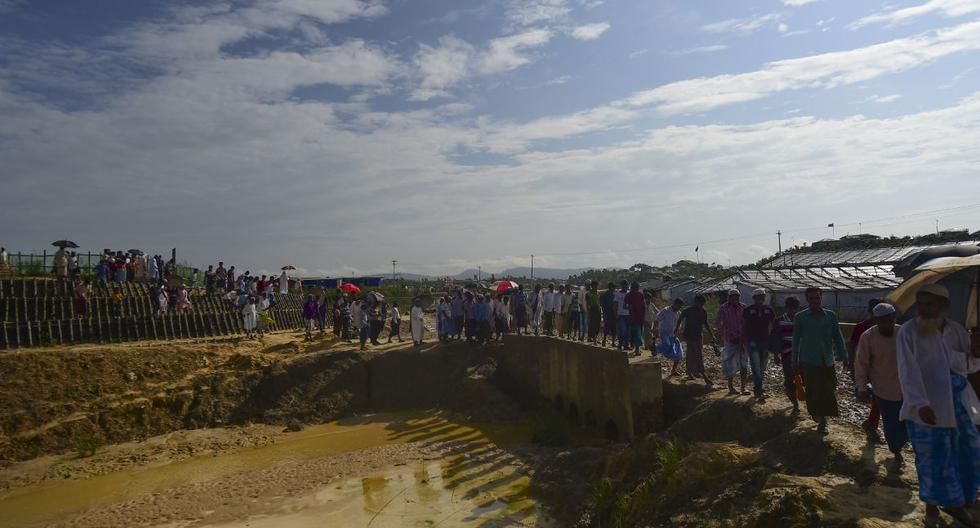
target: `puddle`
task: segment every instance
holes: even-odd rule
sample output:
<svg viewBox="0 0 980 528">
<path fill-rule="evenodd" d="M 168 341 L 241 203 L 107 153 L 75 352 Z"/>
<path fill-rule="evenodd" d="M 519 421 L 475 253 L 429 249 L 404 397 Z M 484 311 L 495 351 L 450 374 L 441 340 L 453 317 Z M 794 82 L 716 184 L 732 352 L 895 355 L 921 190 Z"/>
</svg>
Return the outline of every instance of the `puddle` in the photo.
<svg viewBox="0 0 980 528">
<path fill-rule="evenodd" d="M 274 444 L 228 451 L 220 454 L 197 456 L 181 461 L 117 472 L 82 480 L 53 481 L 15 490 L 0 497 L 0 526 L 35 527 L 70 518 L 72 514 L 167 489 L 216 479 L 243 471 L 268 468 L 282 461 L 318 458 L 381 445 L 425 441 L 466 441 L 476 450 L 487 445 L 522 441 L 528 437 L 525 426 L 487 426 L 458 424 L 437 413 L 361 416 L 312 427 L 285 436 Z M 393 511 L 412 518 L 434 519 L 423 511 L 413 511 L 413 505 L 450 515 L 475 515 L 479 518 L 514 510 L 514 503 L 532 509 L 533 502 L 514 488 L 523 478 L 508 477 L 507 486 L 482 489 L 446 481 L 446 470 L 455 478 L 463 458 L 431 462 L 420 468 L 401 468 L 322 491 L 290 506 L 317 513 L 318 526 L 323 526 L 323 515 L 338 515 L 335 519 L 346 519 L 356 511 L 362 516 L 380 511 L 371 526 L 387 526 L 379 522 L 395 522 Z M 484 478 L 499 477 L 502 466 L 468 481 L 485 483 Z M 294 526 L 280 523 L 261 525 L 261 518 L 249 522 L 248 526 Z M 306 526 L 302 512 L 295 512 L 297 526 Z M 445 520 L 442 525 L 459 526 L 457 520 Z M 349 489 L 360 488 L 364 493 L 352 494 Z M 422 520 L 420 526 L 434 526 Z M 453 505 L 461 509 L 454 513 Z"/>
<path fill-rule="evenodd" d="M 285 501 L 279 513 L 257 516 L 227 524 L 206 525 L 210 528 L 321 528 L 325 526 L 404 527 L 479 527 L 483 528 L 520 526 L 551 527 L 555 526 L 529 494 L 529 479 L 518 467 L 509 464 L 505 457 L 473 461 L 462 459 L 405 466 L 332 485 L 307 496 Z"/>
</svg>

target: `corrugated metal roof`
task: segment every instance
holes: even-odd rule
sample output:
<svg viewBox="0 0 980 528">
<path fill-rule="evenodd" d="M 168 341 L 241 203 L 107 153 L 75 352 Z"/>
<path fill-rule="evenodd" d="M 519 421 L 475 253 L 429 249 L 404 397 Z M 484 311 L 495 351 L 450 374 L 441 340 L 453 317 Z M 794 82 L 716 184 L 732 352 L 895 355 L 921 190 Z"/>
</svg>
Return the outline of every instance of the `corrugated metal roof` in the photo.
<svg viewBox="0 0 980 528">
<path fill-rule="evenodd" d="M 891 266 L 831 266 L 827 267 L 739 270 L 729 277 L 709 282 L 693 289 L 692 293 L 710 293 L 722 291 L 744 285 L 754 288 L 764 288 L 770 291 L 802 291 L 810 287 L 819 287 L 828 291 L 866 291 L 889 290 L 898 286 L 903 280 L 892 271 Z"/>
<path fill-rule="evenodd" d="M 794 267 L 858 266 L 863 265 L 893 265 L 900 262 L 912 254 L 935 247 L 960 245 L 958 244 L 942 244 L 940 245 L 895 247 L 853 250 L 831 251 L 819 251 L 802 253 L 788 254 L 775 258 L 763 267 L 768 269 Z M 971 244 L 976 242 L 967 242 Z"/>
</svg>

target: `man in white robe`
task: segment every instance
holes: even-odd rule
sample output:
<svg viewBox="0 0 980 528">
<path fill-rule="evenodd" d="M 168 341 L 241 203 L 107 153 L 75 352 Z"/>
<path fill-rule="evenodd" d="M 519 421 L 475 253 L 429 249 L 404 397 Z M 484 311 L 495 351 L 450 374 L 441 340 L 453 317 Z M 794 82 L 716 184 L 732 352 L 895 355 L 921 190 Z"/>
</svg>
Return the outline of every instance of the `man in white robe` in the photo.
<svg viewBox="0 0 980 528">
<path fill-rule="evenodd" d="M 969 335 L 963 326 L 943 316 L 949 304 L 949 292 L 943 285 L 931 284 L 921 287 L 916 296 L 916 318 L 903 324 L 897 335 L 897 361 L 903 401 L 899 418 L 906 421 L 916 461 L 920 499 L 926 503 L 925 525 L 938 526 L 940 508 L 967 526 L 978 526 L 978 521 L 968 508 L 975 503 L 980 485 L 980 438 L 976 426 L 980 421 L 980 402 L 965 376 L 980 369 L 980 360 L 971 356 Z"/>
<path fill-rule="evenodd" d="M 288 294 L 288 279 L 286 271 L 282 271 L 282 272 L 279 278 L 279 294 Z"/>
<path fill-rule="evenodd" d="M 422 344 L 424 335 L 424 326 L 423 311 L 420 299 L 414 299 L 413 306 L 410 314 L 411 324 L 411 331 L 414 344 L 418 346 Z"/>
</svg>

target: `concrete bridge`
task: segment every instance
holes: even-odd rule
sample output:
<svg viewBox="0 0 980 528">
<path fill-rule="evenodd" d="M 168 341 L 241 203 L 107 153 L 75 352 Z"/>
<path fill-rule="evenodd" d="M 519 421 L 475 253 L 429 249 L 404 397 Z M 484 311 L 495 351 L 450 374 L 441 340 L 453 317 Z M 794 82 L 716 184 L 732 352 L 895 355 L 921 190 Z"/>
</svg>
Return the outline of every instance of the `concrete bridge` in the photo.
<svg viewBox="0 0 980 528">
<path fill-rule="evenodd" d="M 502 346 L 492 352 L 497 359 L 499 379 L 516 395 L 528 398 L 543 398 L 551 401 L 557 409 L 584 425 L 596 428 L 610 438 L 624 440 L 655 430 L 662 426 L 663 387 L 661 365 L 656 359 L 648 358 L 631 363 L 623 352 L 552 337 L 506 335 Z"/>
</svg>

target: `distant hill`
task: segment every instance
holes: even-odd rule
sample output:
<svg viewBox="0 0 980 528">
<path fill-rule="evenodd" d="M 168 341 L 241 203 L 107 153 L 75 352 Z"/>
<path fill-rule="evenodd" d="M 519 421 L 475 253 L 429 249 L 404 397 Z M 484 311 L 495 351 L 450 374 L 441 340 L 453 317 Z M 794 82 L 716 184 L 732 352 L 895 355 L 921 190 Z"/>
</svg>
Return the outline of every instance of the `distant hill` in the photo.
<svg viewBox="0 0 980 528">
<path fill-rule="evenodd" d="M 481 272 L 476 269 L 467 269 L 451 277 L 457 280 L 471 280 L 479 274 L 485 280 L 489 280 L 491 276 L 498 279 L 503 277 L 518 278 L 530 278 L 531 274 L 531 267 L 516 267 L 506 269 L 501 272 L 489 272 L 485 270 Z M 591 268 L 562 269 L 558 268 L 542 268 L 534 267 L 534 278 L 544 280 L 566 280 L 571 276 L 581 273 Z"/>
<path fill-rule="evenodd" d="M 534 267 L 534 278 L 546 280 L 566 280 L 571 276 L 587 271 L 592 268 L 560 269 L 562 268 L 542 268 Z M 506 277 L 531 277 L 531 267 L 515 267 L 504 270 L 500 275 Z"/>
</svg>

